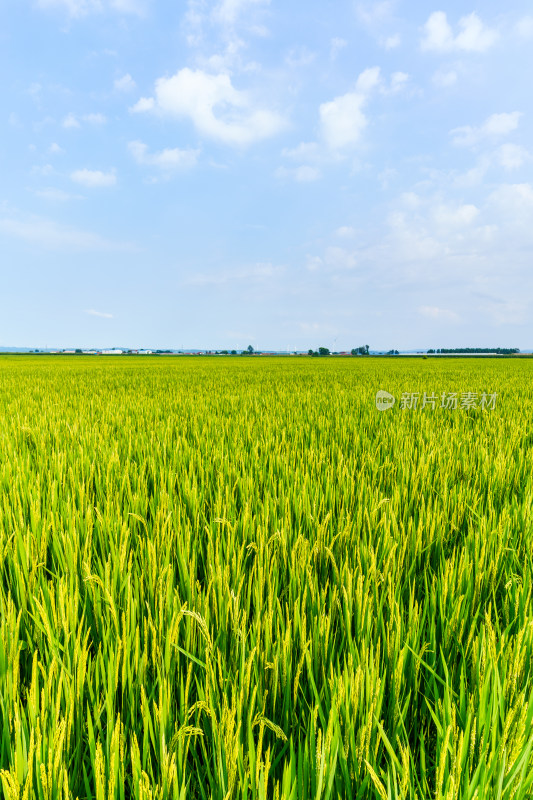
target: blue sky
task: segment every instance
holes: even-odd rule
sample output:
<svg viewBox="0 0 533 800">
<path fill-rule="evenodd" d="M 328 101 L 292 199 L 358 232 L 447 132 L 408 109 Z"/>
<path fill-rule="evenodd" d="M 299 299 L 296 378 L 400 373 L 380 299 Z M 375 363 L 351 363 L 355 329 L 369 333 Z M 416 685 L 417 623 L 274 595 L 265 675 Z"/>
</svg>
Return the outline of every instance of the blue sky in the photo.
<svg viewBox="0 0 533 800">
<path fill-rule="evenodd" d="M 378 2 L 243 0 L 5 0 L 0 11 L 1 135 L 0 142 L 0 346 L 79 347 L 317 348 L 347 349 L 368 343 L 372 349 L 473 346 L 533 346 L 533 97 L 531 93 L 533 14 L 527 2 L 435 3 L 382 0 Z"/>
</svg>

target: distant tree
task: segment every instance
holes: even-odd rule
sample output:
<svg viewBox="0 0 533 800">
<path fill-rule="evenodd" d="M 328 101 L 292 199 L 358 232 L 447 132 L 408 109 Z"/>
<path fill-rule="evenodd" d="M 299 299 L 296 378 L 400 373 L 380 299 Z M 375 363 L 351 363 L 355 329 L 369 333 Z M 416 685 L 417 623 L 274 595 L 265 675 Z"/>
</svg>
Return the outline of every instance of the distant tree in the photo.
<svg viewBox="0 0 533 800">
<path fill-rule="evenodd" d="M 77 354 L 81 354 L 82 352 L 83 351 L 79 348 L 76 348 L 75 353 Z"/>
<path fill-rule="evenodd" d="M 467 354 L 488 353 L 502 355 L 512 355 L 520 353 L 519 348 L 481 348 L 442 348 L 440 351 L 441 354 Z"/>
<path fill-rule="evenodd" d="M 221 354 L 226 355 L 228 355 L 228 350 L 223 350 L 222 349 Z"/>
<path fill-rule="evenodd" d="M 309 356 L 313 356 L 314 353 L 312 349 L 309 349 L 308 354 Z"/>
<path fill-rule="evenodd" d="M 326 356 L 330 355 L 330 351 L 328 348 L 324 347 L 319 347 L 319 351 L 318 351 L 320 356 Z"/>
<path fill-rule="evenodd" d="M 247 350 L 249 354 L 253 354 L 254 353 L 254 349 L 250 344 L 247 349 Z"/>
<path fill-rule="evenodd" d="M 368 344 L 360 347 L 351 350 L 351 354 L 354 356 L 361 355 L 369 355 L 369 348 Z"/>
<path fill-rule="evenodd" d="M 237 353 L 237 351 L 236 350 L 232 350 L 231 353 L 232 355 L 236 355 Z"/>
</svg>

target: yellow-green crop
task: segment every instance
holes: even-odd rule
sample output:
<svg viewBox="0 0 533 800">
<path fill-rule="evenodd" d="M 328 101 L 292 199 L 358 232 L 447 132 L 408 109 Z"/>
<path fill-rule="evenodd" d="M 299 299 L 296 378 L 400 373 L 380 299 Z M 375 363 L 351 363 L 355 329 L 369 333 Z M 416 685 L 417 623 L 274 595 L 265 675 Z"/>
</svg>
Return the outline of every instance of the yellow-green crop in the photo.
<svg viewBox="0 0 533 800">
<path fill-rule="evenodd" d="M 533 797 L 533 604 L 532 361 L 212 358 L 1 357 L 0 358 L 0 778 L 5 799 L 190 800 L 320 800 L 324 799 L 523 800 Z M 376 390 L 499 393 L 494 410 L 375 409 Z"/>
</svg>

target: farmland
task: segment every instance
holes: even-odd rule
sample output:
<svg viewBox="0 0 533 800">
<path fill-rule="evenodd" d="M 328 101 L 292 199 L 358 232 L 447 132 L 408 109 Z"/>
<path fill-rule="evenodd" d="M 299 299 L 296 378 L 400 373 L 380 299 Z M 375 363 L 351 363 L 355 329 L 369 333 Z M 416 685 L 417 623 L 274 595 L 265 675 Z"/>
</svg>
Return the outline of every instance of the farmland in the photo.
<svg viewBox="0 0 533 800">
<path fill-rule="evenodd" d="M 530 361 L 507 360 L 239 359 L 186 358 L 0 357 L 0 776 L 6 800 L 188 798 L 199 800 L 334 799 L 524 800 L 533 796 L 533 501 Z M 497 393 L 495 408 L 430 408 L 377 410 L 373 399 L 377 391 Z"/>
</svg>

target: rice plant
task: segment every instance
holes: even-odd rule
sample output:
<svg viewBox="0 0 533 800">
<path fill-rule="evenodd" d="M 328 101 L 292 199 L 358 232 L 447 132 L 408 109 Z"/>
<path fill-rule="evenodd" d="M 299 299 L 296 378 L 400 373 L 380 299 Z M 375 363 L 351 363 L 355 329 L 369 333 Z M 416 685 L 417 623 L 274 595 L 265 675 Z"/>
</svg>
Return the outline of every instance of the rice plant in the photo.
<svg viewBox="0 0 533 800">
<path fill-rule="evenodd" d="M 533 504 L 530 361 L 408 361 L 361 359 L 191 359 L 0 357 L 0 779 L 5 800 L 185 800 L 326 800 L 337 798 L 400 800 L 523 800 L 533 797 Z M 380 388 L 394 393 L 497 392 L 495 408 L 430 408 L 377 410 L 373 397 Z"/>
</svg>

